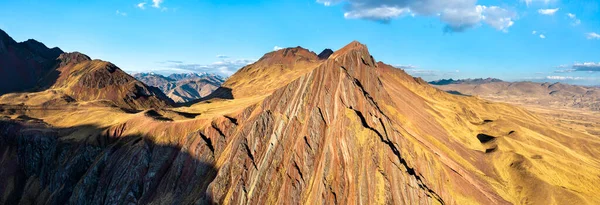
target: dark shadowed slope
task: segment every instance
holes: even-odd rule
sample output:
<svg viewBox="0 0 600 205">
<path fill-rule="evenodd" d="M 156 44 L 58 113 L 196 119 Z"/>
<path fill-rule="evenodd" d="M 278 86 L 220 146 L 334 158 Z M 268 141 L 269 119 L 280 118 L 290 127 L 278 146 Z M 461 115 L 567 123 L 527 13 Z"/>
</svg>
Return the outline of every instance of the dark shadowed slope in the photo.
<svg viewBox="0 0 600 205">
<path fill-rule="evenodd" d="M 58 48 L 48 48 L 43 44 L 32 39 L 18 43 L 2 30 L 0 28 L 0 95 L 11 92 L 18 92 L 32 90 L 38 86 L 38 82 L 42 76 L 48 75 L 51 71 L 56 58 L 63 52 Z"/>
<path fill-rule="evenodd" d="M 124 135 L 117 130 L 111 130 L 90 125 L 61 128 L 53 128 L 43 123 L 32 120 L 27 122 L 2 119 L 0 123 L 0 172 L 0 204 L 121 204 L 125 203 L 146 204 L 215 204 L 214 198 L 206 190 L 217 174 L 213 159 L 208 151 L 200 152 L 190 151 L 190 148 L 167 144 L 160 144 L 143 135 Z M 88 136 L 75 139 L 69 133 L 92 133 Z"/>
</svg>

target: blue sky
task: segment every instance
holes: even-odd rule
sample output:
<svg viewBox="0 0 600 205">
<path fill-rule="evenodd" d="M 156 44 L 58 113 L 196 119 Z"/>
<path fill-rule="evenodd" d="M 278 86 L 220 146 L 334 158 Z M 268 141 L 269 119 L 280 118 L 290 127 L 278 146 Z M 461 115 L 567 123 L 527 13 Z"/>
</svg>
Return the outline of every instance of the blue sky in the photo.
<svg viewBox="0 0 600 205">
<path fill-rule="evenodd" d="M 548 0 L 330 0 L 269 0 L 249 1 L 227 0 L 143 0 L 65 1 L 3 0 L 0 4 L 0 27 L 19 42 L 32 38 L 40 41 L 51 47 L 57 46 L 66 51 L 80 51 L 93 58 L 110 61 L 129 72 L 157 72 L 161 73 L 203 71 L 227 75 L 276 48 L 302 46 L 318 53 L 325 48 L 338 49 L 355 39 L 367 45 L 375 59 L 404 68 L 410 73 L 427 79 L 493 77 L 509 80 L 558 81 L 588 85 L 600 85 L 600 1 Z"/>
</svg>

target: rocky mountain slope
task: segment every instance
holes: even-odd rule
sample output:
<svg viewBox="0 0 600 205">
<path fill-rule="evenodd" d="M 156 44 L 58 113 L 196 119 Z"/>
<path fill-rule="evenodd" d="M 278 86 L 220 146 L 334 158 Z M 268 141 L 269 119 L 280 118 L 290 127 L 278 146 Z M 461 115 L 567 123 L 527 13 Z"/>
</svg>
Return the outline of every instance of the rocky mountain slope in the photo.
<svg viewBox="0 0 600 205">
<path fill-rule="evenodd" d="M 207 96 L 213 92 L 224 82 L 224 78 L 217 75 L 205 73 L 200 74 L 196 73 L 182 73 L 172 74 L 167 77 L 158 74 L 150 73 L 139 73 L 132 76 L 150 86 L 157 87 L 171 99 L 178 103 L 183 103 L 193 101 Z"/>
<path fill-rule="evenodd" d="M 0 76 L 1 88 L 0 104 L 19 106 L 39 107 L 63 105 L 71 103 L 90 102 L 109 104 L 126 109 L 137 110 L 142 109 L 162 107 L 169 105 L 171 101 L 155 88 L 149 87 L 127 74 L 112 63 L 99 60 L 93 60 L 87 56 L 78 52 L 64 53 L 58 48 L 49 49 L 42 44 L 34 40 L 30 40 L 17 44 L 0 29 L 0 37 L 4 48 L 0 50 Z"/>
<path fill-rule="evenodd" d="M 0 95 L 11 92 L 18 92 L 32 90 L 36 87 L 39 79 L 42 76 L 48 75 L 52 69 L 52 64 L 55 64 L 55 60 L 63 51 L 58 48 L 48 48 L 43 44 L 32 39 L 18 43 L 2 30 L 0 28 Z"/>
<path fill-rule="evenodd" d="M 558 83 L 513 82 L 493 81 L 487 81 L 460 80 L 452 82 L 439 83 L 443 81 L 429 82 L 443 90 L 469 95 L 476 95 L 487 99 L 499 101 L 535 105 L 548 106 L 559 108 L 574 108 L 595 111 L 600 111 L 600 89 L 595 87 L 590 87 L 573 85 Z"/>
<path fill-rule="evenodd" d="M 413 78 L 401 70 L 374 60 L 365 45 L 353 42 L 323 59 L 301 47 L 284 49 L 267 54 L 257 62 L 243 68 L 225 82 L 220 90 L 229 92 L 228 100 L 215 98 L 184 107 L 147 110 L 135 113 L 109 107 L 90 110 L 48 110 L 44 113 L 25 110 L 3 110 L 0 124 L 0 167 L 1 203 L 74 204 L 106 204 L 123 203 L 148 204 L 476 204 L 600 204 L 596 182 L 600 173 L 600 138 L 557 126 L 547 126 L 550 122 L 523 109 L 502 103 L 493 103 L 474 97 L 452 95 L 432 87 L 420 78 Z"/>
</svg>

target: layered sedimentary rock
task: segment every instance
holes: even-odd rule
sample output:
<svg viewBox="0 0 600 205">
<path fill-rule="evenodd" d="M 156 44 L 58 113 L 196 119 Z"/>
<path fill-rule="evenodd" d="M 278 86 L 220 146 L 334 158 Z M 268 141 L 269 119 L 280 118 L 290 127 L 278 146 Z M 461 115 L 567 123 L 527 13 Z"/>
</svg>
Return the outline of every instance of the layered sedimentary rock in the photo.
<svg viewBox="0 0 600 205">
<path fill-rule="evenodd" d="M 505 104 L 492 103 L 473 97 L 455 96 L 434 88 L 421 79 L 412 77 L 400 70 L 374 60 L 364 45 L 353 42 L 324 59 L 305 49 L 291 48 L 268 54 L 257 62 L 242 69 L 226 82 L 233 99 L 214 99 L 179 108 L 147 110 L 139 113 L 127 113 L 117 109 L 106 109 L 89 112 L 64 111 L 71 119 L 60 119 L 45 113 L 2 111 L 6 117 L 0 124 L 2 153 L 0 165 L 7 168 L 0 175 L 3 202 L 29 202 L 109 204 L 113 203 L 166 204 L 216 203 L 221 204 L 508 204 L 600 204 L 595 181 L 600 174 L 599 149 L 600 139 L 558 127 L 549 127 L 547 121 L 522 109 Z M 270 70 L 294 77 L 287 79 L 269 75 Z M 259 85 L 246 86 L 249 82 L 267 82 Z"/>
</svg>

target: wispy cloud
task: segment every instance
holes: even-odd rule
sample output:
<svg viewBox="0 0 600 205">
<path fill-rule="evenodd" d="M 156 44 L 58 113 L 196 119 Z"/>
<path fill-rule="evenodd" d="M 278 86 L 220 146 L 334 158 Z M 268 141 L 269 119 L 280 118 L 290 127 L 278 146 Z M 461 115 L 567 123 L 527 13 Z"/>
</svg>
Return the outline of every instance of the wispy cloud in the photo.
<svg viewBox="0 0 600 205">
<path fill-rule="evenodd" d="M 533 32 L 532 30 L 532 35 L 538 34 L 536 33 L 538 32 L 534 30 Z"/>
<path fill-rule="evenodd" d="M 547 37 L 545 35 L 541 34 L 539 36 L 541 39 L 545 39 Z"/>
<path fill-rule="evenodd" d="M 572 21 L 572 25 L 576 26 L 577 25 L 581 24 L 581 20 L 577 18 L 575 14 L 571 13 L 568 13 L 567 15 Z"/>
<path fill-rule="evenodd" d="M 169 60 L 161 62 L 158 63 L 165 64 L 173 63 L 176 64 L 180 64 L 184 62 L 182 61 L 172 60 Z"/>
<path fill-rule="evenodd" d="M 584 63 L 575 63 L 573 66 L 573 68 L 577 71 L 587 71 L 596 72 L 600 72 L 600 61 L 599 63 L 591 62 L 586 62 Z"/>
<path fill-rule="evenodd" d="M 521 0 L 521 1 L 526 3 L 527 7 L 528 6 L 534 3 L 539 2 L 544 4 L 548 4 L 557 0 Z"/>
<path fill-rule="evenodd" d="M 556 9 L 539 9 L 538 12 L 539 14 L 546 15 L 554 15 L 558 10 L 559 12 L 559 8 L 554 8 Z"/>
<path fill-rule="evenodd" d="M 161 62 L 161 64 L 165 64 L 164 69 L 171 72 L 199 72 L 216 73 L 228 76 L 234 73 L 239 69 L 256 61 L 252 59 L 222 59 L 222 60 L 209 64 L 186 63 L 182 61 L 178 61 L 172 60 Z"/>
<path fill-rule="evenodd" d="M 600 34 L 593 32 L 588 33 L 586 35 L 587 39 L 600 39 Z"/>
<path fill-rule="evenodd" d="M 217 55 L 216 57 L 221 59 L 228 58 L 230 58 L 226 55 Z"/>
<path fill-rule="evenodd" d="M 150 6 L 153 8 L 160 9 L 160 11 L 166 11 L 169 9 L 161 5 L 164 3 L 164 0 L 152 0 L 152 2 Z M 143 2 L 141 2 L 137 4 L 136 3 L 136 7 L 143 10 L 146 9 L 146 5 L 149 3 L 145 1 Z"/>
<path fill-rule="evenodd" d="M 414 69 L 418 67 L 410 64 L 407 65 L 394 65 L 393 67 L 405 70 L 412 69 Z"/>
<path fill-rule="evenodd" d="M 163 0 L 152 0 L 153 4 L 152 3 L 152 7 L 157 8 L 161 8 L 161 4 L 163 3 Z"/>
<path fill-rule="evenodd" d="M 123 16 L 127 16 L 127 13 L 119 11 L 120 10 L 116 10 L 116 15 Z"/>
<path fill-rule="evenodd" d="M 143 2 L 139 3 L 135 6 L 143 10 L 144 8 L 145 10 L 145 6 L 147 3 L 146 2 Z"/>
<path fill-rule="evenodd" d="M 560 81 L 569 80 L 595 80 L 599 78 L 594 77 L 590 77 L 572 76 L 546 76 L 546 79 L 551 80 L 562 80 Z"/>
<path fill-rule="evenodd" d="M 275 46 L 274 45 L 273 51 L 275 51 L 283 49 L 283 47 Z"/>
<path fill-rule="evenodd" d="M 457 74 L 460 73 L 460 70 L 450 71 L 445 71 L 430 69 L 420 69 L 416 66 L 409 64 L 407 65 L 394 65 L 393 67 L 400 69 L 402 69 L 406 72 L 412 76 L 418 77 L 422 77 L 431 80 L 437 78 L 445 78 L 456 77 Z"/>
<path fill-rule="evenodd" d="M 556 67 L 562 69 L 560 70 L 553 71 L 556 73 L 561 73 L 580 72 L 600 72 L 600 62 L 596 63 L 597 62 L 585 62 L 583 63 L 575 63 L 571 66 L 567 65 L 563 65 Z"/>
<path fill-rule="evenodd" d="M 458 32 L 475 27 L 481 24 L 485 24 L 497 30 L 507 32 L 509 27 L 513 26 L 514 21 L 517 17 L 516 13 L 510 10 L 496 6 L 478 5 L 477 1 L 471 0 L 465 1 L 431 0 L 424 1 L 420 0 L 316 0 L 318 2 L 328 6 L 338 3 L 345 3 L 344 10 L 345 10 L 344 17 L 348 19 L 362 19 L 375 21 L 384 23 L 388 23 L 393 19 L 402 17 L 407 15 L 414 16 L 437 16 L 442 22 L 446 24 L 445 31 Z"/>
</svg>

